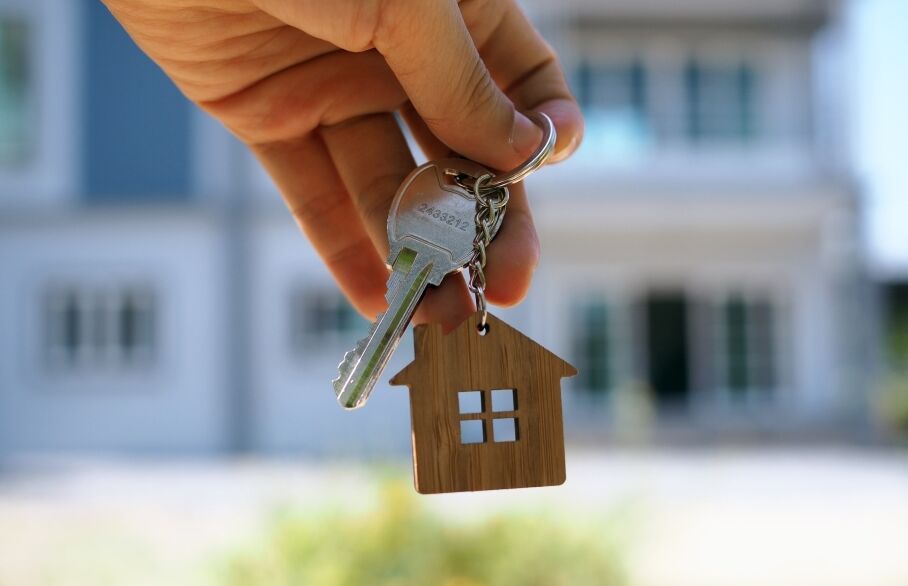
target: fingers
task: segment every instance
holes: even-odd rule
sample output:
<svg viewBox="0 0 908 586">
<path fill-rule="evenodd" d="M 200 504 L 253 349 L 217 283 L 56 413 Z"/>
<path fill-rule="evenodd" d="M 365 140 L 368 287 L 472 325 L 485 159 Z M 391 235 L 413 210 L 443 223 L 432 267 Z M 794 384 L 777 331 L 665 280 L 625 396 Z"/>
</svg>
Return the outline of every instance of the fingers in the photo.
<svg viewBox="0 0 908 586">
<path fill-rule="evenodd" d="M 250 147 L 278 186 L 289 209 L 344 293 L 359 312 L 370 319 L 385 308 L 384 286 L 388 276 L 388 271 L 359 218 L 359 213 L 348 194 L 320 137 L 316 134 L 310 134 L 294 140 Z"/>
<path fill-rule="evenodd" d="M 499 231 L 489 248 L 486 273 L 487 285 L 486 293 L 488 301 L 497 305 L 510 306 L 520 302 L 527 295 L 538 262 L 540 251 L 539 242 L 524 185 L 520 183 L 509 187 L 510 197 L 505 218 Z M 401 112 L 418 143 L 430 159 L 439 159 L 451 156 L 449 149 L 434 136 L 412 107 L 405 106 Z"/>
<path fill-rule="evenodd" d="M 582 140 L 583 122 L 579 107 L 568 89 L 563 73 L 555 55 L 514 2 L 507 0 L 496 2 L 472 2 L 468 0 L 461 3 L 466 23 L 479 46 L 481 56 L 488 66 L 494 81 L 523 110 L 535 109 L 547 113 L 555 124 L 558 134 L 555 152 L 550 161 L 562 160 L 574 152 Z M 539 256 L 539 243 L 524 187 L 520 184 L 511 186 L 511 198 L 502 228 L 490 247 L 487 274 L 487 296 L 490 302 L 500 305 L 511 305 L 520 301 L 527 293 Z M 430 158 L 446 156 L 444 146 L 434 139 L 431 127 L 421 119 L 415 109 L 405 106 L 401 111 L 416 139 Z"/>
<path fill-rule="evenodd" d="M 384 256 L 388 254 L 387 223 L 390 206 L 399 187 L 415 165 L 407 143 L 392 114 L 379 114 L 360 117 L 320 130 L 341 179 L 355 206 L 374 247 Z M 473 311 L 473 306 L 462 279 L 448 277 L 438 288 L 430 287 L 416 317 L 417 321 L 441 323 L 446 330 L 454 327 Z"/>
<path fill-rule="evenodd" d="M 440 323 L 445 333 L 454 329 L 475 311 L 475 306 L 471 295 L 468 290 L 462 274 L 454 274 L 447 276 L 439 287 L 428 287 L 413 317 L 412 323 L 416 325 L 424 323 Z"/>
<path fill-rule="evenodd" d="M 502 306 L 510 306 L 518 303 L 527 295 L 539 258 L 540 250 L 538 237 L 523 183 L 510 186 L 510 198 L 504 220 L 488 251 L 486 274 L 487 282 L 486 297 L 492 303 Z"/>
<path fill-rule="evenodd" d="M 321 131 L 325 143 L 343 182 L 354 203 L 376 249 L 384 256 L 388 254 L 387 221 L 390 206 L 399 186 L 415 166 L 411 153 L 392 115 L 386 113 L 359 117 L 334 126 L 324 127 Z"/>
<path fill-rule="evenodd" d="M 513 104 L 492 80 L 465 25 L 456 0 L 411 1 L 399 0 L 333 0 L 327 3 L 315 0 L 288 2 L 281 0 L 253 0 L 264 11 L 314 36 L 331 42 L 349 51 L 361 51 L 374 47 L 383 55 L 412 102 L 432 131 L 455 151 L 493 168 L 504 169 L 517 165 L 531 153 L 541 139 L 541 131 L 524 115 L 516 112 Z"/>
<path fill-rule="evenodd" d="M 524 115 L 516 112 L 513 104 L 493 81 L 470 36 L 455 0 L 437 0 L 428 2 L 385 2 L 387 9 L 375 34 L 375 46 L 385 57 L 414 106 L 433 133 L 452 149 L 478 162 L 496 169 L 506 169 L 517 165 L 531 154 L 541 138 L 541 131 Z"/>
<path fill-rule="evenodd" d="M 401 117 L 409 129 L 413 137 L 428 160 L 436 160 L 444 158 L 455 157 L 460 156 L 452 150 L 432 133 L 428 126 L 409 101 L 403 105 L 399 111 Z"/>
<path fill-rule="evenodd" d="M 394 111 L 405 102 L 406 96 L 384 60 L 377 52 L 353 53 L 335 51 L 280 71 L 239 92 L 222 99 L 200 102 L 200 106 L 225 124 L 246 143 L 255 144 L 293 140 L 310 132 L 322 125 L 333 125 L 348 119 L 372 113 Z"/>
<path fill-rule="evenodd" d="M 521 110 L 537 110 L 546 113 L 554 122 L 557 132 L 557 142 L 550 162 L 562 160 L 574 152 L 579 145 L 583 135 L 583 121 L 580 109 L 569 89 L 556 55 L 530 22 L 514 0 L 495 0 L 496 8 L 489 8 L 487 3 L 463 2 L 462 6 L 465 20 L 476 40 L 481 57 L 486 63 L 495 82 Z M 489 12 L 493 12 L 498 18 L 491 18 Z"/>
</svg>

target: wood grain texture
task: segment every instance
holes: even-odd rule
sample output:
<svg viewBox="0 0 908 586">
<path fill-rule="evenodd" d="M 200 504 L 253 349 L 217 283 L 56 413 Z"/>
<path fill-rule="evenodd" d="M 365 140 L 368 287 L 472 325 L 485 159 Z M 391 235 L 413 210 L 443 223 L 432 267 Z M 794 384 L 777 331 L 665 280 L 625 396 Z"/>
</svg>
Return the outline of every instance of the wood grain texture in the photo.
<svg viewBox="0 0 908 586">
<path fill-rule="evenodd" d="M 484 336 L 477 331 L 480 315 L 474 314 L 446 336 L 438 324 L 419 325 L 414 330 L 415 360 L 391 379 L 391 385 L 408 385 L 410 397 L 414 474 L 417 491 L 423 494 L 558 485 L 565 481 L 565 469 L 561 388 L 561 378 L 576 375 L 572 366 L 494 316 L 488 316 L 489 330 Z M 461 420 L 481 420 L 485 426 L 485 443 L 461 444 Z M 492 412 L 491 390 L 515 389 L 517 399 L 516 410 L 504 412 Z M 517 441 L 495 441 L 492 420 L 512 417 L 517 420 L 518 436 Z M 460 391 L 482 391 L 483 412 L 474 414 L 461 414 L 458 399 Z"/>
</svg>

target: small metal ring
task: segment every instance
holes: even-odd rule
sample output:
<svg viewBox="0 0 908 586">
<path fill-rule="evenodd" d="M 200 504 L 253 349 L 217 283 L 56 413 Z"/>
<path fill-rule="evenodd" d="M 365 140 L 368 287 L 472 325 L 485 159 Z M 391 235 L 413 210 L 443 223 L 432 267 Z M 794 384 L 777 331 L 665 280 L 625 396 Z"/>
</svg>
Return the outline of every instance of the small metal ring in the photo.
<svg viewBox="0 0 908 586">
<path fill-rule="evenodd" d="M 496 176 L 482 186 L 487 189 L 501 188 L 520 181 L 539 168 L 544 164 L 553 151 L 557 136 L 554 124 L 550 117 L 541 112 L 533 112 L 526 115 L 543 129 L 543 136 L 540 144 L 528 160 L 510 172 Z"/>
<path fill-rule="evenodd" d="M 492 190 L 484 189 L 486 183 L 494 177 L 491 173 L 486 173 L 476 178 L 472 187 L 473 193 L 479 203 L 485 206 L 489 206 L 489 202 L 484 193 L 491 193 Z"/>
</svg>

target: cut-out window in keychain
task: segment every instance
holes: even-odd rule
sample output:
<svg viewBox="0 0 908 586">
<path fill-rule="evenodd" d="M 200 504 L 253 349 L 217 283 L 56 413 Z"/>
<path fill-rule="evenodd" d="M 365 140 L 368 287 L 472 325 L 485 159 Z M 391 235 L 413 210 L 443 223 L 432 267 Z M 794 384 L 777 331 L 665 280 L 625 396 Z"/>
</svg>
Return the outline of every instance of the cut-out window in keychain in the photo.
<svg viewBox="0 0 908 586">
<path fill-rule="evenodd" d="M 565 481 L 564 446 L 560 379 L 577 373 L 572 366 L 488 312 L 485 296 L 486 249 L 502 224 L 509 198 L 508 188 L 542 165 L 555 147 L 554 123 L 543 114 L 534 114 L 544 131 L 540 147 L 521 167 L 497 176 L 470 161 L 454 159 L 425 163 L 407 177 L 393 200 L 388 221 L 390 279 L 388 283 L 388 311 L 378 316 L 369 333 L 343 360 L 333 387 L 341 405 L 349 409 L 362 407 L 401 337 L 425 289 L 466 266 L 470 273 L 469 284 L 478 311 L 446 335 L 438 324 L 415 327 L 415 360 L 391 380 L 391 384 L 409 386 L 415 482 L 419 493 L 435 493 L 558 485 Z"/>
</svg>

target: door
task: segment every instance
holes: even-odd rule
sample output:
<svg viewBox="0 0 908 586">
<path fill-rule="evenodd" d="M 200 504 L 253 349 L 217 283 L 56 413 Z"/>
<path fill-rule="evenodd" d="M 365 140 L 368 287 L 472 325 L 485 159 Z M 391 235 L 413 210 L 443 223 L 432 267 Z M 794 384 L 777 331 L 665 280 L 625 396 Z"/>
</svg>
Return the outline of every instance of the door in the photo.
<svg viewBox="0 0 908 586">
<path fill-rule="evenodd" d="M 683 293 L 675 292 L 650 293 L 645 302 L 647 373 L 657 403 L 660 407 L 675 408 L 686 407 L 690 392 L 690 351 L 688 343 L 688 306 Z"/>
</svg>

